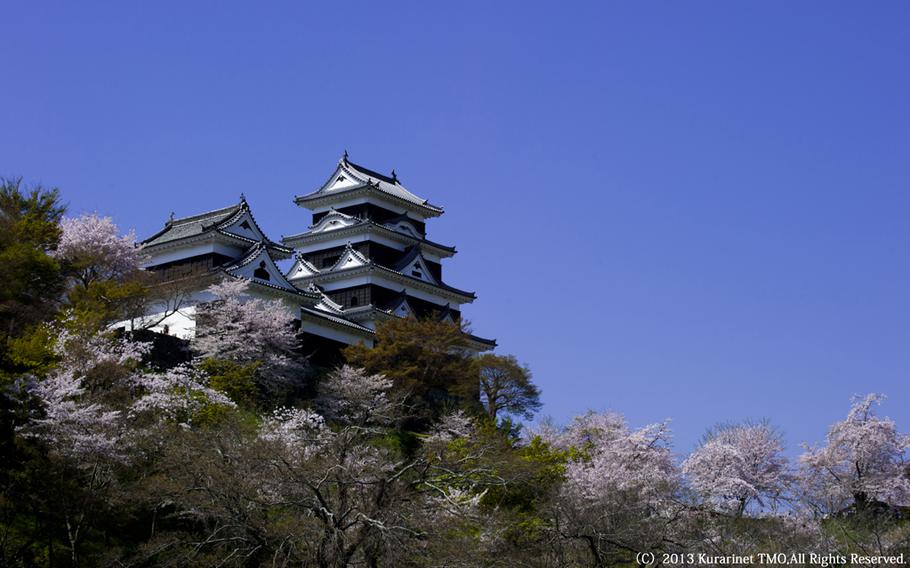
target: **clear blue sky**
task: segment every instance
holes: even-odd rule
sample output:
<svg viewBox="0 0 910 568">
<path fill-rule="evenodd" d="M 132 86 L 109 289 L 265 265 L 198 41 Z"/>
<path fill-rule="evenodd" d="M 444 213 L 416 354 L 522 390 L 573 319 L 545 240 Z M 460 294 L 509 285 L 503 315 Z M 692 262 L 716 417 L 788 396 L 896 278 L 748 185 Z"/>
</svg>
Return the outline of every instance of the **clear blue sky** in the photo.
<svg viewBox="0 0 910 568">
<path fill-rule="evenodd" d="M 395 168 L 406 186 L 448 210 L 428 227 L 432 238 L 460 249 L 444 270 L 450 284 L 477 291 L 479 299 L 465 310 L 478 334 L 499 338 L 501 350 L 529 364 L 543 389 L 546 413 L 561 421 L 588 408 L 621 410 L 636 425 L 672 416 L 679 452 L 689 451 L 705 428 L 719 421 L 767 417 L 785 431 L 789 446 L 820 441 L 828 424 L 846 414 L 851 394 L 879 391 L 891 396 L 882 411 L 910 431 L 910 2 L 502 2 L 327 3 L 119 2 L 7 2 L 0 10 L 3 32 L 0 55 L 5 87 L 0 92 L 0 174 L 61 188 L 72 212 L 99 211 L 143 236 L 159 228 L 173 209 L 179 216 L 231 204 L 244 191 L 262 225 L 275 238 L 305 229 L 310 217 L 291 203 L 292 196 L 316 189 L 346 147 L 354 160 L 384 172 Z"/>
</svg>

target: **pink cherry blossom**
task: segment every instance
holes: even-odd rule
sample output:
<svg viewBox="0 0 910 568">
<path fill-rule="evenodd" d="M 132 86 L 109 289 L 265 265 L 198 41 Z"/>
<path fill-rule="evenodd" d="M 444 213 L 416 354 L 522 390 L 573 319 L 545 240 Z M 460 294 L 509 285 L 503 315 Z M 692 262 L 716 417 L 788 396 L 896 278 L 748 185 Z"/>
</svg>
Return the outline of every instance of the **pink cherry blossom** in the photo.
<svg viewBox="0 0 910 568">
<path fill-rule="evenodd" d="M 371 424 L 389 424 L 394 420 L 393 412 L 398 405 L 389 395 L 393 382 L 380 374 L 368 374 L 361 369 L 345 365 L 328 374 L 321 385 L 319 402 L 322 413 L 329 419 L 337 423 L 362 425 Z"/>
<path fill-rule="evenodd" d="M 801 457 L 800 478 L 808 501 L 818 512 L 831 513 L 841 511 L 852 503 L 861 506 L 869 502 L 878 501 L 896 506 L 910 506 L 910 481 L 907 477 L 906 451 L 910 446 L 910 436 L 899 433 L 894 422 L 887 418 L 880 418 L 875 414 L 874 406 L 880 404 L 884 397 L 876 394 L 871 394 L 855 401 L 846 419 L 833 424 L 828 431 L 826 445 L 819 448 L 809 448 Z"/>
<path fill-rule="evenodd" d="M 84 214 L 74 218 L 64 218 L 60 224 L 62 231 L 58 247 L 54 254 L 58 259 L 73 264 L 78 271 L 80 279 L 85 286 L 99 279 L 117 279 L 139 269 L 143 257 L 135 242 L 135 236 L 133 231 L 122 237 L 116 225 L 110 217 L 102 217 L 96 214 Z"/>
<path fill-rule="evenodd" d="M 769 424 L 762 423 L 724 426 L 709 432 L 701 446 L 692 453 L 683 464 L 682 469 L 694 489 L 708 501 L 722 510 L 742 515 L 751 504 L 761 507 L 777 505 L 792 482 L 786 458 L 782 456 L 783 447 L 780 437 Z"/>
<path fill-rule="evenodd" d="M 197 334 L 193 344 L 200 357 L 231 360 L 242 364 L 257 362 L 262 364 L 257 375 L 261 385 L 268 392 L 280 392 L 302 379 L 306 367 L 300 356 L 294 352 L 300 344 L 293 326 L 293 315 L 281 301 L 256 298 L 247 295 L 248 281 L 229 279 L 207 288 L 215 297 L 215 301 L 198 306 Z"/>
</svg>

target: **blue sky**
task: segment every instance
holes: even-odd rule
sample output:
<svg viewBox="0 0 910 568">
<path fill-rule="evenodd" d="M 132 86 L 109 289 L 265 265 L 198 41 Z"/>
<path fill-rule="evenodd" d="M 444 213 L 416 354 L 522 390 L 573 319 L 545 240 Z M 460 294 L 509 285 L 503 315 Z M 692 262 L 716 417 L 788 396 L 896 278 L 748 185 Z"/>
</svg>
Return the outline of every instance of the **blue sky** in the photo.
<svg viewBox="0 0 910 568">
<path fill-rule="evenodd" d="M 387 172 L 394 167 L 407 187 L 448 211 L 429 226 L 430 237 L 461 251 L 444 266 L 449 284 L 478 291 L 479 300 L 465 310 L 477 333 L 492 338 L 531 367 L 544 392 L 545 413 L 561 421 L 588 408 L 620 410 L 636 425 L 672 417 L 678 452 L 688 452 L 706 427 L 721 421 L 768 418 L 785 432 L 789 447 L 821 440 L 828 424 L 846 414 L 851 395 L 875 391 L 890 395 L 882 411 L 910 431 L 910 52 L 910 2 L 803 2 L 383 3 L 349 1 L 342 3 L 246 3 L 213 2 L 5 3 L 0 12 L 4 30 L 0 61 L 6 84 L 0 92 L 0 174 L 61 188 L 72 212 L 99 211 L 142 236 L 159 229 L 171 211 L 183 215 L 228 205 L 245 193 L 260 223 L 274 238 L 306 229 L 310 217 L 290 200 L 319 186 L 346 147 L 354 161 Z"/>
</svg>

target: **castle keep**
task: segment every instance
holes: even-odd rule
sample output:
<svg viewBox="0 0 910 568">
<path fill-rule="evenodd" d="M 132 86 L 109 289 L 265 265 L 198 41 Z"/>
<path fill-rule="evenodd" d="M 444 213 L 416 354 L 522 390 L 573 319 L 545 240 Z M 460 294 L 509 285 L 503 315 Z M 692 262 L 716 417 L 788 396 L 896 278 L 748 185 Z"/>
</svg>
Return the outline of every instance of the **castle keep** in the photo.
<svg viewBox="0 0 910 568">
<path fill-rule="evenodd" d="M 361 342 L 372 346 L 377 322 L 390 317 L 436 318 L 454 322 L 461 319 L 461 305 L 473 302 L 476 294 L 448 285 L 443 279 L 442 261 L 455 255 L 456 248 L 427 239 L 427 222 L 443 214 L 443 209 L 406 190 L 394 171 L 385 175 L 351 162 L 346 151 L 326 181 L 314 192 L 295 197 L 294 203 L 312 212 L 312 223 L 305 232 L 284 237 L 281 243 L 270 240 L 261 229 L 243 195 L 237 204 L 210 212 L 168 220 L 162 230 L 139 243 L 148 257 L 144 268 L 157 274 L 159 282 L 179 289 L 179 299 L 164 299 L 149 310 L 149 316 L 160 319 L 154 331 L 190 338 L 195 332 L 195 305 L 213 300 L 204 288 L 223 277 L 249 281 L 248 294 L 281 301 L 299 319 L 301 334 L 313 344 L 326 343 L 344 345 Z M 478 352 L 494 348 L 496 341 L 471 335 L 471 344 Z M 290 269 L 282 272 L 277 263 L 292 258 Z"/>
</svg>

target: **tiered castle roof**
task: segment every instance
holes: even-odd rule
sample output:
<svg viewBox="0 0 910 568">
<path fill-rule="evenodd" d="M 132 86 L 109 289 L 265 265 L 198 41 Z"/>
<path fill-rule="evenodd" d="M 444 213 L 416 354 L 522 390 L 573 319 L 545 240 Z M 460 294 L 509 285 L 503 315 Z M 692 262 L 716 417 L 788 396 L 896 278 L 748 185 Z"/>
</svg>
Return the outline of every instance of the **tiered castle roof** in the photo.
<svg viewBox="0 0 910 568">
<path fill-rule="evenodd" d="M 317 244 L 339 238 L 350 238 L 369 233 L 375 233 L 392 241 L 406 245 L 418 242 L 422 249 L 441 258 L 451 257 L 457 252 L 455 247 L 441 244 L 428 239 L 414 226 L 413 221 L 404 214 L 388 219 L 381 223 L 365 218 L 347 214 L 331 208 L 319 221 L 311 225 L 306 232 L 283 237 L 282 242 L 287 246 L 297 248 L 307 245 Z"/>
<path fill-rule="evenodd" d="M 348 243 L 343 252 L 332 266 L 320 270 L 299 255 L 295 256 L 295 262 L 286 274 L 289 280 L 299 286 L 311 282 L 323 283 L 349 279 L 367 273 L 374 273 L 404 285 L 408 285 L 435 293 L 461 303 L 470 303 L 476 299 L 476 293 L 455 288 L 435 279 L 428 267 L 419 247 L 410 247 L 401 259 L 391 266 L 386 266 L 366 257 Z"/>
<path fill-rule="evenodd" d="M 379 200 L 417 213 L 424 217 L 435 217 L 443 214 L 443 208 L 432 204 L 407 190 L 398 179 L 394 169 L 389 176 L 351 162 L 346 151 L 339 161 L 334 172 L 318 190 L 309 194 L 295 197 L 295 204 L 312 209 L 330 206 L 335 203 L 355 197 L 363 196 Z"/>
<path fill-rule="evenodd" d="M 476 294 L 450 286 L 442 280 L 440 260 L 455 255 L 455 248 L 426 239 L 424 220 L 441 215 L 443 210 L 407 190 L 394 173 L 385 175 L 350 162 L 346 152 L 327 181 L 316 192 L 294 198 L 296 204 L 314 210 L 314 221 L 306 232 L 283 238 L 283 244 L 270 240 L 259 226 L 243 196 L 237 204 L 196 215 L 175 219 L 172 214 L 163 229 L 139 243 L 150 259 L 146 268 L 164 272 L 189 266 L 204 273 L 206 284 L 217 278 L 239 278 L 251 282 L 250 294 L 279 298 L 299 315 L 302 332 L 344 343 L 373 342 L 376 321 L 392 317 L 425 317 L 429 315 L 452 322 L 460 320 L 460 304 L 473 302 Z M 496 341 L 471 336 L 472 343 L 479 351 L 494 347 Z M 283 272 L 276 262 L 293 257 L 289 271 Z"/>
</svg>

